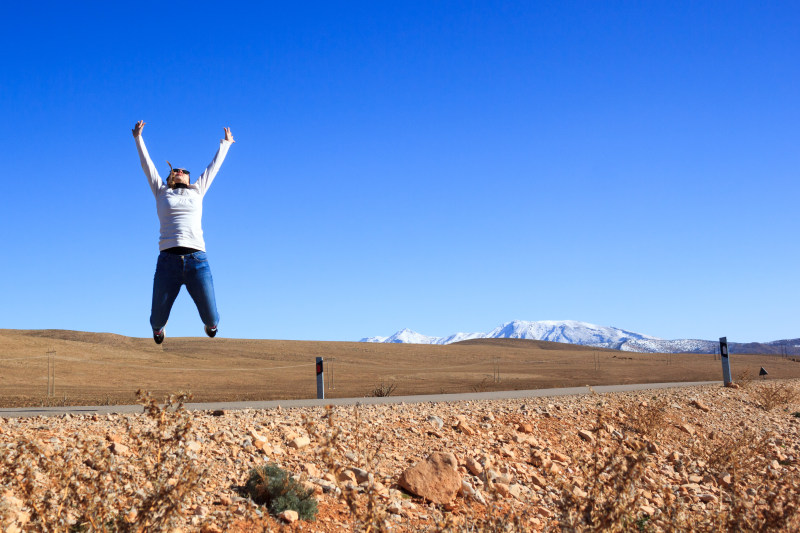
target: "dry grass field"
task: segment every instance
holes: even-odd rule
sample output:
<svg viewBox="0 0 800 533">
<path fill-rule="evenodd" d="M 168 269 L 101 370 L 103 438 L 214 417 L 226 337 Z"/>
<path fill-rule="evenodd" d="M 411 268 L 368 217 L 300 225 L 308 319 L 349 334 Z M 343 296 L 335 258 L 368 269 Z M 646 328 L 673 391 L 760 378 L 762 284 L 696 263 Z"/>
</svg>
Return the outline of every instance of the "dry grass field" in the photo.
<svg viewBox="0 0 800 533">
<path fill-rule="evenodd" d="M 471 392 L 493 390 L 514 390 L 591 385 L 685 381 L 721 380 L 721 363 L 712 355 L 682 354 L 639 354 L 540 341 L 505 339 L 481 339 L 444 346 L 340 342 L 187 338 L 169 338 L 159 347 L 151 339 L 133 338 L 110 334 L 55 330 L 0 330 L 0 407 L 44 405 L 135 404 L 135 391 L 142 388 L 158 395 L 178 391 L 189 391 L 196 401 L 300 399 L 315 397 L 315 357 L 326 359 L 326 397 L 368 397 L 380 384 L 396 385 L 393 395 Z M 756 379 L 760 366 L 768 369 L 770 378 L 800 378 L 800 362 L 775 356 L 731 354 L 734 378 Z M 54 352 L 54 394 L 48 396 L 48 351 Z"/>
</svg>

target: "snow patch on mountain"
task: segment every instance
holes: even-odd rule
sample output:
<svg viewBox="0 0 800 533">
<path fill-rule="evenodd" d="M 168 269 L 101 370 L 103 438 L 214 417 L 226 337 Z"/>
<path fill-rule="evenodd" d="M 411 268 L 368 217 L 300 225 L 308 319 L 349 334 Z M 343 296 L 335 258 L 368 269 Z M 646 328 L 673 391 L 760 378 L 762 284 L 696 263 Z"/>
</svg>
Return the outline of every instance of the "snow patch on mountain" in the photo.
<svg viewBox="0 0 800 533">
<path fill-rule="evenodd" d="M 402 343 L 425 344 L 436 344 L 437 338 L 423 335 L 406 328 L 397 332 L 382 342 L 389 343 Z"/>
<path fill-rule="evenodd" d="M 719 345 L 713 341 L 693 339 L 663 340 L 664 339 L 634 339 L 623 343 L 619 348 L 622 351 L 650 353 L 716 353 Z"/>
</svg>

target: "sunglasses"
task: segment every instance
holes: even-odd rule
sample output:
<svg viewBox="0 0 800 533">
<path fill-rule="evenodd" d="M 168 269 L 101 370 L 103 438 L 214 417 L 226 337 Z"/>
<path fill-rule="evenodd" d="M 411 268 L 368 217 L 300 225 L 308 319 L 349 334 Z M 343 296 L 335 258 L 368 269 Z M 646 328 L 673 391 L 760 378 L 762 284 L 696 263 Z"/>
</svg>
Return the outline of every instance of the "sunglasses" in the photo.
<svg viewBox="0 0 800 533">
<path fill-rule="evenodd" d="M 177 168 L 173 169 L 172 168 L 172 173 L 177 174 L 183 174 L 190 175 L 190 173 L 188 170 Z"/>
</svg>

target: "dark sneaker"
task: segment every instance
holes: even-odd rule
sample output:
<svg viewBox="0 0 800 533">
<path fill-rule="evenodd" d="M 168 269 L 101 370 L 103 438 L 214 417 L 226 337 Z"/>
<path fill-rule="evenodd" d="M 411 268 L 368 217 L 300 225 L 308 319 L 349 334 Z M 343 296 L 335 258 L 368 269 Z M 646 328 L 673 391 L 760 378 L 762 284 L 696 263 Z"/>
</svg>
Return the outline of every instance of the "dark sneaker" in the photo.
<svg viewBox="0 0 800 533">
<path fill-rule="evenodd" d="M 153 333 L 153 337 L 156 344 L 160 344 L 163 342 L 164 338 L 164 328 L 159 329 L 161 330 L 155 331 Z"/>
<path fill-rule="evenodd" d="M 216 336 L 217 332 L 217 327 L 210 328 L 208 325 L 204 326 L 205 332 L 207 336 L 212 338 Z"/>
</svg>

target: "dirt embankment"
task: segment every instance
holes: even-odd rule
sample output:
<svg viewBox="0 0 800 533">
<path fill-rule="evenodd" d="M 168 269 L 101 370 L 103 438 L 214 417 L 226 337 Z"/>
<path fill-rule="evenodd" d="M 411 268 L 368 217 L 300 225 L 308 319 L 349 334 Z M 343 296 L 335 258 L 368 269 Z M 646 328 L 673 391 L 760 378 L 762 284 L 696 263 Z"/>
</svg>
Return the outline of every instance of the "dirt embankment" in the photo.
<svg viewBox="0 0 800 533">
<path fill-rule="evenodd" d="M 520 530 L 555 530 L 561 525 L 633 523 L 639 530 L 797 530 L 800 486 L 800 417 L 796 381 L 744 382 L 740 390 L 714 386 L 573 397 L 493 401 L 234 411 L 225 413 L 194 413 L 182 422 L 166 416 L 167 426 L 186 429 L 164 456 L 192 466 L 182 478 L 167 482 L 182 486 L 197 478 L 176 504 L 178 525 L 190 531 L 260 531 L 262 527 L 282 527 L 283 522 L 258 509 L 238 490 L 252 468 L 270 461 L 291 473 L 317 495 L 319 512 L 314 522 L 298 521 L 287 529 L 328 532 L 354 530 L 372 520 L 396 531 L 443 530 L 489 530 L 501 524 L 513 524 Z M 0 494 L 6 500 L 6 529 L 12 518 L 35 520 L 37 516 L 24 494 L 39 497 L 72 474 L 98 486 L 91 490 L 113 492 L 118 515 L 132 521 L 147 519 L 136 493 L 157 490 L 159 477 L 147 466 L 156 449 L 144 438 L 160 417 L 146 414 L 0 420 L 0 457 L 18 454 L 13 464 L 4 465 Z M 435 504 L 404 489 L 397 483 L 410 466 L 422 463 L 432 452 L 452 453 L 454 470 L 463 486 L 448 502 Z M 42 452 L 27 473 L 34 481 L 25 488 L 12 473 L 31 459 L 23 449 Z M 76 449 L 92 456 L 71 464 L 63 461 Z M 114 464 L 114 472 L 101 476 L 104 464 Z M 47 466 L 73 464 L 75 470 Z"/>
</svg>

